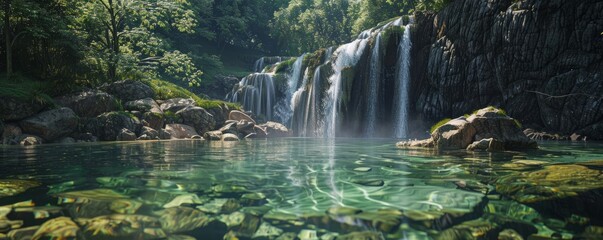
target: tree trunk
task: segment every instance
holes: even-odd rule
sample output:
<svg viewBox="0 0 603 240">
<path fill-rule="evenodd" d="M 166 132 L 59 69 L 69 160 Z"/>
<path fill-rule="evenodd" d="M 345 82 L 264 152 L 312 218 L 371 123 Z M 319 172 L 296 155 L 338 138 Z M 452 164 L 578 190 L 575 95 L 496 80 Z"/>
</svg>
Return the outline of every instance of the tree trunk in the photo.
<svg viewBox="0 0 603 240">
<path fill-rule="evenodd" d="M 117 14 L 113 0 L 108 0 L 108 10 L 110 18 L 111 29 L 109 29 L 109 33 L 111 38 L 111 41 L 109 45 L 111 54 L 111 58 L 108 65 L 108 76 L 111 81 L 117 81 L 117 70 L 119 51 L 119 33 L 118 29 L 119 27 L 117 21 Z"/>
<path fill-rule="evenodd" d="M 4 3 L 5 14 L 4 15 L 4 22 L 5 30 L 4 30 L 6 46 L 6 72 L 7 78 L 11 76 L 13 71 L 12 50 L 12 46 L 11 31 L 10 26 L 11 4 L 11 0 L 5 0 Z"/>
</svg>

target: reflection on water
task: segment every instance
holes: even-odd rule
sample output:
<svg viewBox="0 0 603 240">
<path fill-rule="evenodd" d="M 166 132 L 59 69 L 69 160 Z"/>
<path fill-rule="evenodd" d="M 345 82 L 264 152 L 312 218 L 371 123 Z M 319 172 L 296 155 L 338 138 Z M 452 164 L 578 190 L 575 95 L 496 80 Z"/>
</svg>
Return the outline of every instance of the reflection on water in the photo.
<svg viewBox="0 0 603 240">
<path fill-rule="evenodd" d="M 0 147 L 0 184 L 17 189 L 15 179 L 30 180 L 39 184 L 27 185 L 30 190 L 3 195 L 0 190 L 0 206 L 32 199 L 35 206 L 52 205 L 67 209 L 60 213 L 76 220 L 83 216 L 90 218 L 115 213 L 144 215 L 164 219 L 156 212 L 167 206 L 190 207 L 226 224 L 231 235 L 250 238 L 267 226 L 280 229 L 267 238 L 273 239 L 288 232 L 297 235 L 306 230 L 317 232 L 317 236 L 328 236 L 362 230 L 378 231 L 386 238 L 398 239 L 403 238 L 415 239 L 430 238 L 465 225 L 466 221 L 478 219 L 496 227 L 495 220 L 490 219 L 495 209 L 507 218 L 527 224 L 537 230 L 528 234 L 572 236 L 581 233 L 564 224 L 550 224 L 547 216 L 531 208 L 503 197 L 495 191 L 495 179 L 521 171 L 539 169 L 549 164 L 583 162 L 602 158 L 601 143 L 544 143 L 539 151 L 498 153 L 455 151 L 441 153 L 419 149 L 396 149 L 392 140 L 342 139 L 308 139 L 293 138 L 234 142 L 179 141 L 122 143 L 103 143 L 68 145 L 48 145 L 24 148 L 20 147 Z M 252 215 L 260 219 L 245 232 L 241 224 L 254 223 Z M 520 213 L 509 210 L 510 206 L 523 209 Z M 176 232 L 168 232 L 163 224 L 161 229 L 167 236 Z M 77 203 L 78 210 L 72 210 L 70 206 Z M 195 236 L 190 230 L 179 232 Z M 84 229 L 93 223 L 79 224 Z M 86 199 L 87 205 L 82 205 L 80 199 Z M 321 217 L 328 209 L 330 215 Z M 229 221 L 238 217 L 244 220 Z"/>
</svg>

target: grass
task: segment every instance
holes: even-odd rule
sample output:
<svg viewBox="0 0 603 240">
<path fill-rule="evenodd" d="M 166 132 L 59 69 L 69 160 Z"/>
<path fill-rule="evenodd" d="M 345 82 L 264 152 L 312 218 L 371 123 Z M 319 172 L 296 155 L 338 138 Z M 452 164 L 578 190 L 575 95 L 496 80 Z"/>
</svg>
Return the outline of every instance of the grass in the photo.
<svg viewBox="0 0 603 240">
<path fill-rule="evenodd" d="M 449 121 L 453 119 L 448 118 L 444 118 L 446 119 L 443 119 L 438 122 L 431 127 L 430 132 L 431 133 L 435 132 L 435 130 L 436 130 L 440 127 L 445 124 Z"/>
<path fill-rule="evenodd" d="M 226 104 L 230 109 L 240 109 L 240 105 L 233 103 L 226 102 L 218 100 L 213 100 L 203 99 L 186 89 L 175 84 L 166 81 L 154 79 L 152 80 L 143 80 L 143 82 L 150 86 L 153 90 L 155 94 L 157 99 L 161 99 L 163 100 L 175 98 L 191 98 L 195 101 L 197 106 L 207 109 L 217 108 L 221 106 L 222 104 Z"/>
<path fill-rule="evenodd" d="M 0 97 L 6 97 L 34 103 L 37 103 L 48 106 L 55 106 L 54 102 L 52 98 L 49 94 L 49 91 L 52 90 L 51 84 L 47 82 L 38 81 L 19 75 L 12 75 L 10 79 L 5 75 L 0 75 Z"/>
</svg>

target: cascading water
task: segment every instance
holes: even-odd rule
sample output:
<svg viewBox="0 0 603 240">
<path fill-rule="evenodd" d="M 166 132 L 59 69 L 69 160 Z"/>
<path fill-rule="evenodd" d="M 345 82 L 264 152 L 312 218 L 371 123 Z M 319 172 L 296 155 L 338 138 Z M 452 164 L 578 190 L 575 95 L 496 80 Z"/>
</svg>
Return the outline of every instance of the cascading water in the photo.
<svg viewBox="0 0 603 240">
<path fill-rule="evenodd" d="M 398 48 L 398 55 L 396 77 L 396 84 L 394 104 L 395 113 L 394 118 L 395 125 L 394 134 L 394 138 L 407 138 L 408 134 L 408 94 L 410 78 L 410 53 L 412 45 L 411 41 L 410 30 L 413 20 L 411 17 L 409 23 L 404 28 L 404 33 L 400 41 Z"/>
<path fill-rule="evenodd" d="M 275 93 L 274 82 L 271 74 L 263 73 L 254 73 L 242 79 L 239 83 L 237 88 L 236 88 L 229 94 L 231 102 L 240 102 L 243 108 L 257 115 L 262 115 L 268 120 L 272 119 L 272 114 L 273 102 L 275 99 Z"/>
<path fill-rule="evenodd" d="M 290 120 L 293 114 L 293 108 L 291 104 L 291 100 L 294 94 L 297 89 L 299 84 L 302 77 L 302 68 L 303 60 L 306 54 L 301 55 L 303 56 L 298 57 L 292 66 L 288 74 L 287 79 L 287 88 L 285 93 L 285 97 L 276 104 L 275 109 L 275 119 L 277 119 L 281 122 L 288 125 L 290 128 Z"/>
<path fill-rule="evenodd" d="M 380 49 L 381 37 L 381 33 L 378 33 L 375 39 L 374 46 L 371 55 L 370 68 L 370 72 L 368 86 L 368 94 L 367 98 L 368 104 L 365 131 L 364 133 L 365 137 L 373 137 L 375 132 L 376 118 L 377 112 L 378 92 L 381 70 L 381 58 Z"/>
<path fill-rule="evenodd" d="M 332 138 L 336 136 L 337 121 L 338 115 L 340 98 L 342 75 L 344 68 L 355 66 L 362 54 L 367 44 L 368 39 L 356 39 L 355 41 L 341 46 L 335 51 L 336 58 L 332 65 L 334 72 L 328 79 L 330 86 L 326 94 L 326 98 L 323 103 L 324 114 L 325 120 L 324 129 L 319 129 L 319 132 L 322 132 L 325 137 Z"/>
</svg>

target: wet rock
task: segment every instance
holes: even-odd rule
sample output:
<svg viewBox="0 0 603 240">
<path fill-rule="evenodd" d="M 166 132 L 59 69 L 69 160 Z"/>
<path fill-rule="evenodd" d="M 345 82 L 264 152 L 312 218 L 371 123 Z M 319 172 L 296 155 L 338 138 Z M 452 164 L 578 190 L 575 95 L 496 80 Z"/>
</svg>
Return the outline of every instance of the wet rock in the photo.
<svg viewBox="0 0 603 240">
<path fill-rule="evenodd" d="M 85 126 L 86 130 L 96 136 L 103 141 L 115 141 L 124 128 L 134 133 L 138 132 L 142 125 L 138 119 L 131 114 L 123 112 L 110 112 L 102 114 L 95 118 L 88 121 Z"/>
<path fill-rule="evenodd" d="M 222 127 L 218 130 L 222 133 L 227 133 L 238 134 L 236 127 L 237 122 L 233 122 L 231 123 L 227 123 Z"/>
<path fill-rule="evenodd" d="M 124 128 L 125 129 L 122 129 L 120 133 L 117 135 L 116 140 L 117 141 L 132 141 L 136 140 L 136 134 L 128 129 Z"/>
<path fill-rule="evenodd" d="M 62 208 L 54 206 L 33 206 L 29 207 L 15 207 L 11 213 L 7 217 L 12 220 L 17 220 L 23 222 L 25 226 L 29 226 L 42 224 L 46 220 L 62 216 L 64 216 L 64 212 Z"/>
<path fill-rule="evenodd" d="M 256 133 L 254 132 L 254 128 L 255 124 L 254 123 L 242 120 L 235 124 L 235 127 L 237 132 L 243 134 L 241 135 L 246 135 L 252 133 Z"/>
<path fill-rule="evenodd" d="M 300 231 L 300 233 L 296 236 L 301 240 L 318 240 L 317 232 L 314 230 L 313 230 L 304 229 Z"/>
<path fill-rule="evenodd" d="M 91 90 L 89 91 L 85 91 L 61 97 L 56 100 L 57 104 L 72 109 L 79 117 L 88 118 L 92 118 L 106 112 L 110 112 L 118 110 L 118 103 L 116 99 L 111 95 L 105 92 L 96 90 Z"/>
<path fill-rule="evenodd" d="M 485 216 L 479 219 L 464 222 L 443 231 L 438 234 L 434 239 L 496 239 L 503 230 L 506 230 L 509 234 L 513 232 L 521 238 L 525 238 L 539 231 L 530 223 L 516 220 L 504 216 L 487 214 Z"/>
<path fill-rule="evenodd" d="M 237 135 L 232 134 L 228 133 L 227 134 L 223 134 L 221 138 L 222 141 L 240 141 L 240 140 Z"/>
<path fill-rule="evenodd" d="M 212 141 L 217 141 L 221 140 L 222 134 L 222 132 L 220 131 L 208 131 L 210 132 L 205 132 L 203 136 L 206 139 Z"/>
<path fill-rule="evenodd" d="M 163 112 L 160 108 L 156 101 L 151 98 L 144 98 L 146 99 L 141 99 L 130 101 L 125 103 L 124 108 L 129 111 L 133 111 L 148 112 L 163 114 Z"/>
<path fill-rule="evenodd" d="M 37 231 L 40 226 L 32 226 L 30 227 L 15 229 L 11 231 L 7 234 L 7 238 L 13 240 L 27 240 L 32 239 L 34 235 Z"/>
<path fill-rule="evenodd" d="M 264 222 L 263 222 L 255 233 L 252 237 L 253 238 L 274 238 L 280 236 L 283 232 L 283 230 L 279 228 L 273 226 L 268 223 Z"/>
<path fill-rule="evenodd" d="M 95 190 L 90 190 L 70 192 L 56 194 L 59 204 L 63 206 L 70 214 L 70 216 L 78 218 L 86 218 L 117 213 L 124 214 L 135 214 L 142 205 L 143 204 L 138 201 L 131 199 L 127 196 L 108 189 L 93 189 Z"/>
<path fill-rule="evenodd" d="M 356 208 L 348 207 L 331 207 L 325 212 L 329 215 L 335 216 L 339 216 L 354 215 L 361 213 L 363 211 L 361 210 Z"/>
<path fill-rule="evenodd" d="M 239 121 L 243 120 L 248 122 L 252 122 L 253 124 L 257 124 L 250 116 L 240 111 L 236 110 L 231 110 L 228 117 L 228 120 L 232 120 Z"/>
<path fill-rule="evenodd" d="M 160 105 L 160 109 L 164 112 L 168 112 L 175 113 L 188 106 L 195 106 L 196 104 L 194 100 L 189 98 L 190 99 L 179 98 L 176 98 L 172 99 L 166 100 Z"/>
<path fill-rule="evenodd" d="M 40 186 L 40 183 L 35 181 L 28 180 L 10 179 L 0 179 L 0 198 L 3 197 L 8 197 L 16 195 L 24 192 L 31 188 L 35 187 Z"/>
<path fill-rule="evenodd" d="M 35 101 L 24 101 L 17 99 L 8 97 L 0 96 L 0 119 L 7 121 L 15 121 L 20 120 L 33 115 L 37 113 L 42 110 L 45 106 Z"/>
<path fill-rule="evenodd" d="M 266 203 L 266 197 L 263 193 L 259 192 L 257 193 L 247 193 L 242 195 L 240 199 L 241 204 L 245 206 L 258 206 L 263 204 Z"/>
<path fill-rule="evenodd" d="M 155 239 L 164 238 L 167 236 L 161 228 L 161 224 L 159 220 L 152 217 L 140 215 L 134 215 L 112 214 L 114 215 L 101 216 L 90 219 L 77 219 L 77 221 L 82 227 L 84 233 L 87 239 Z"/>
<path fill-rule="evenodd" d="M 41 225 L 39 229 L 34 233 L 32 240 L 41 239 L 84 239 L 81 231 L 78 225 L 69 218 L 67 217 L 59 217 L 50 220 Z"/>
<path fill-rule="evenodd" d="M 152 128 L 158 131 L 164 127 L 165 123 L 165 119 L 163 114 L 152 112 L 144 112 L 142 116 L 144 126 Z"/>
<path fill-rule="evenodd" d="M 405 142 L 401 142 L 396 145 L 400 147 L 425 145 L 429 146 L 433 145 L 436 149 L 443 150 L 466 149 L 476 150 L 477 149 L 485 149 L 491 151 L 496 151 L 522 149 L 530 149 L 537 148 L 536 142 L 526 137 L 519 127 L 514 119 L 508 116 L 502 111 L 495 108 L 490 107 L 481 109 L 468 117 L 461 117 L 451 120 L 434 130 L 431 136 L 430 140 L 422 140 L 420 143 L 415 141 Z M 481 141 L 485 139 L 491 139 L 489 140 Z"/>
<path fill-rule="evenodd" d="M 202 133 L 213 130 L 215 128 L 216 124 L 214 117 L 208 112 L 204 109 L 200 107 L 191 106 L 187 106 L 176 112 L 176 115 L 179 116 L 182 121 L 182 123 L 194 127 L 196 131 Z"/>
<path fill-rule="evenodd" d="M 385 185 L 385 183 L 383 180 L 377 179 L 361 179 L 357 180 L 352 180 L 352 183 L 365 186 L 376 187 L 380 187 Z"/>
<path fill-rule="evenodd" d="M 204 227 L 208 225 L 211 220 L 207 215 L 200 211 L 192 208 L 184 207 L 173 207 L 155 213 L 155 215 L 159 217 L 159 220 L 163 229 L 168 233 L 182 233 L 192 231 L 196 229 Z"/>
<path fill-rule="evenodd" d="M 257 216 L 249 214 L 245 214 L 245 217 L 239 226 L 233 227 L 233 231 L 236 236 L 243 237 L 252 237 L 260 227 L 261 219 L 259 216 Z"/>
<path fill-rule="evenodd" d="M 28 146 L 39 145 L 44 143 L 44 140 L 41 138 L 37 136 L 25 134 L 18 137 L 17 138 L 18 143 L 23 146 Z"/>
<path fill-rule="evenodd" d="M 198 134 L 194 128 L 190 126 L 182 124 L 167 124 L 165 130 L 166 132 L 170 134 L 171 138 L 176 139 L 189 139 Z"/>
<path fill-rule="evenodd" d="M 342 235 L 336 238 L 338 240 L 381 240 L 385 239 L 383 235 L 379 232 L 371 232 L 365 231 L 367 232 L 354 232 L 344 235 Z"/>
<path fill-rule="evenodd" d="M 168 208 L 177 207 L 185 205 L 202 204 L 206 201 L 201 199 L 195 194 L 182 194 L 184 195 L 179 195 L 175 197 L 172 201 L 163 205 L 163 208 Z"/>
<path fill-rule="evenodd" d="M 289 131 L 283 124 L 275 122 L 268 121 L 267 123 L 259 125 L 259 127 L 263 129 L 267 134 L 267 137 L 288 137 L 292 135 Z"/>
<path fill-rule="evenodd" d="M 368 172 L 372 170 L 372 168 L 368 167 L 357 167 L 359 168 L 355 168 L 354 171 L 361 172 Z"/>
<path fill-rule="evenodd" d="M 196 238 L 191 236 L 185 235 L 171 235 L 167 237 L 167 240 L 197 240 Z"/>
<path fill-rule="evenodd" d="M 118 81 L 105 86 L 100 87 L 105 90 L 107 93 L 111 94 L 124 102 L 126 102 L 141 99 L 149 98 L 153 98 L 155 95 L 152 89 L 147 85 L 139 81 L 131 81 L 126 80 L 122 81 Z"/>
<path fill-rule="evenodd" d="M 371 229 L 378 230 L 385 233 L 392 233 L 397 231 L 402 222 L 402 212 L 395 210 L 382 209 L 374 212 L 363 212 L 358 214 L 353 217 L 363 224 L 361 225 L 367 226 Z"/>
<path fill-rule="evenodd" d="M 60 108 L 43 112 L 23 120 L 19 123 L 23 131 L 23 132 L 39 136 L 48 141 L 51 141 L 71 134 L 78 125 L 78 117 L 70 108 Z"/>
<path fill-rule="evenodd" d="M 142 137 L 145 136 L 149 138 L 146 140 L 150 140 L 159 139 L 159 132 L 154 129 L 150 127 L 143 126 L 141 130 L 140 136 Z"/>
<path fill-rule="evenodd" d="M 21 136 L 23 134 L 21 129 L 18 125 L 12 124 L 5 124 L 3 129 L 2 138 L 2 140 L 1 138 L 3 144 L 17 144 L 17 137 Z"/>
<path fill-rule="evenodd" d="M 169 133 L 166 129 L 162 129 L 157 132 L 159 132 L 158 137 L 163 140 L 167 140 L 172 138 L 170 131 Z"/>
<path fill-rule="evenodd" d="M 596 219 L 603 215 L 603 206 L 597 203 L 603 200 L 603 176 L 601 170 L 598 166 L 601 161 L 587 163 L 550 165 L 538 170 L 514 173 L 500 178 L 495 183 L 498 192 L 513 199 L 536 209 L 544 215 L 551 216 L 563 219 L 568 218 L 574 214 Z"/>
</svg>

